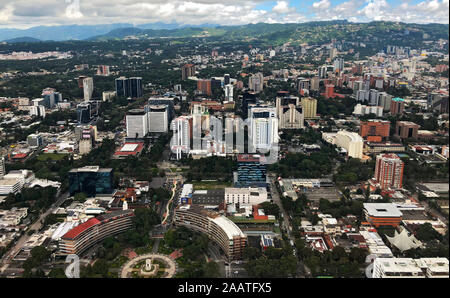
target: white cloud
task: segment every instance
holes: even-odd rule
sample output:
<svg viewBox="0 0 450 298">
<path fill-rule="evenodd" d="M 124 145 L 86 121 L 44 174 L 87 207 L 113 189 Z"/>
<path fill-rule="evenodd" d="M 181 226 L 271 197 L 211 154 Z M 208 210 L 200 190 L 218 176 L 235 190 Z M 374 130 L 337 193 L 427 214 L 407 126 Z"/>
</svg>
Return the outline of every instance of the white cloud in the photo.
<svg viewBox="0 0 450 298">
<path fill-rule="evenodd" d="M 272 11 L 282 14 L 287 13 L 293 10 L 293 9 L 289 7 L 289 2 L 285 1 L 277 1 L 277 4 L 273 7 Z"/>
<path fill-rule="evenodd" d="M 315 9 L 320 10 L 327 9 L 329 8 L 331 4 L 329 0 L 322 0 L 318 2 L 314 2 L 312 6 Z"/>
<path fill-rule="evenodd" d="M 293 1 L 287 0 L 277 0 L 275 5 L 267 10 L 259 9 L 258 5 L 269 0 L 118 0 L 66 0 L 37 0 L 33 1 L 25 0 L 0 0 L 0 27 L 13 27 L 24 28 L 40 25 L 94 24 L 125 23 L 141 24 L 158 22 L 188 24 L 194 25 L 205 24 L 235 25 L 262 22 L 272 23 L 301 22 L 316 20 L 348 19 L 355 22 L 379 20 L 425 23 L 435 22 L 448 24 L 449 6 L 449 0 L 423 0 L 419 3 L 415 4 L 408 0 L 387 3 L 387 0 L 345 0 L 339 4 L 332 4 L 331 0 L 316 0 L 311 4 L 304 3 L 301 11 L 297 11 L 292 5 Z M 71 9 L 77 6 L 75 1 L 79 1 L 79 9 Z M 36 3 L 40 5 L 36 10 Z"/>
</svg>

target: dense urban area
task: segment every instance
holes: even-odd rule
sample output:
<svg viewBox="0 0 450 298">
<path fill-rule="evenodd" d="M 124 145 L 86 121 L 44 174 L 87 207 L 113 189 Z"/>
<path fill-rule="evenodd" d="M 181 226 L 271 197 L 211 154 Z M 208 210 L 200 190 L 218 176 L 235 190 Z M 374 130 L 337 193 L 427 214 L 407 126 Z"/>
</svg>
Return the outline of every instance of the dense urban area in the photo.
<svg viewBox="0 0 450 298">
<path fill-rule="evenodd" d="M 355 23 L 333 21 L 296 24 L 266 24 L 162 30 L 119 29 L 88 40 L 54 41 L 19 40 L 0 42 L 0 277 L 67 278 L 67 256 L 79 256 L 82 277 L 103 278 L 230 278 L 263 277 L 322 278 L 449 277 L 449 25 L 422 25 L 387 22 Z"/>
</svg>

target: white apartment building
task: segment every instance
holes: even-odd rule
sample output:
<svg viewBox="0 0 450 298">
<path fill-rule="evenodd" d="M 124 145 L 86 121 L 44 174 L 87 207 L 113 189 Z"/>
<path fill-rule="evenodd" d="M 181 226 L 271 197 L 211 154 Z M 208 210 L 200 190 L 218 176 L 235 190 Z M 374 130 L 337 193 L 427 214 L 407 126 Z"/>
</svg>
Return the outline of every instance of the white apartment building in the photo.
<svg viewBox="0 0 450 298">
<path fill-rule="evenodd" d="M 372 278 L 449 278 L 449 261 L 445 258 L 423 258 L 419 259 L 405 258 L 376 258 L 374 262 Z"/>
<path fill-rule="evenodd" d="M 225 204 L 235 204 L 239 203 L 241 207 L 242 206 L 249 206 L 258 205 L 264 202 L 268 201 L 267 190 L 262 187 L 258 188 L 254 188 L 248 187 L 250 188 L 225 188 Z"/>
</svg>

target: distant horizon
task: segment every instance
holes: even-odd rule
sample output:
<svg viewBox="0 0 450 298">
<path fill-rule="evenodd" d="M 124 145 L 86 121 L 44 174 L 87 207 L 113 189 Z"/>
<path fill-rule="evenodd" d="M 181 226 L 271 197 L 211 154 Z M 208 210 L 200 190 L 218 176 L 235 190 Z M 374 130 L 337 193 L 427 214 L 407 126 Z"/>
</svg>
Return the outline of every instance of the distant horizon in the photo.
<svg viewBox="0 0 450 298">
<path fill-rule="evenodd" d="M 331 22 L 347 21 L 348 23 L 357 24 L 377 23 L 382 22 L 403 24 L 418 25 L 430 25 L 434 24 L 439 25 L 445 25 L 450 26 L 450 23 L 443 23 L 433 22 L 425 23 L 411 22 L 399 21 L 381 20 L 359 21 L 352 21 L 345 19 L 338 19 L 334 20 L 313 20 L 294 22 L 254 22 L 238 24 L 187 24 L 172 22 L 174 23 L 166 23 L 161 21 L 135 24 L 131 23 L 109 23 L 87 24 L 74 23 L 70 24 L 39 25 L 29 27 L 25 28 L 13 27 L 1 27 L 0 25 L 0 30 L 13 30 L 24 31 L 35 28 L 69 27 L 75 27 L 73 26 L 83 27 L 110 26 L 127 25 L 119 28 L 140 28 L 140 26 L 145 26 L 157 24 L 162 26 L 166 25 L 167 27 L 177 25 L 173 29 L 179 28 L 194 27 L 231 27 L 251 25 L 262 24 L 274 25 L 279 24 L 304 24 L 308 23 Z M 166 28 L 159 28 L 155 30 L 166 29 Z"/>
</svg>

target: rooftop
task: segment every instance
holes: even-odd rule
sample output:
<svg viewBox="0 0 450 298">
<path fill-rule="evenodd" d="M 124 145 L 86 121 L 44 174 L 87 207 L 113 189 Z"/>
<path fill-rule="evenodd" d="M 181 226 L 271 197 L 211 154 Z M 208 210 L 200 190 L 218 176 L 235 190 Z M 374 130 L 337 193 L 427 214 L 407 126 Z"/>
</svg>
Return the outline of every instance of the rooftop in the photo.
<svg viewBox="0 0 450 298">
<path fill-rule="evenodd" d="M 402 212 L 397 209 L 397 208 L 394 204 L 390 203 L 364 203 L 363 205 L 369 216 L 380 217 L 400 217 L 402 216 Z"/>
</svg>

